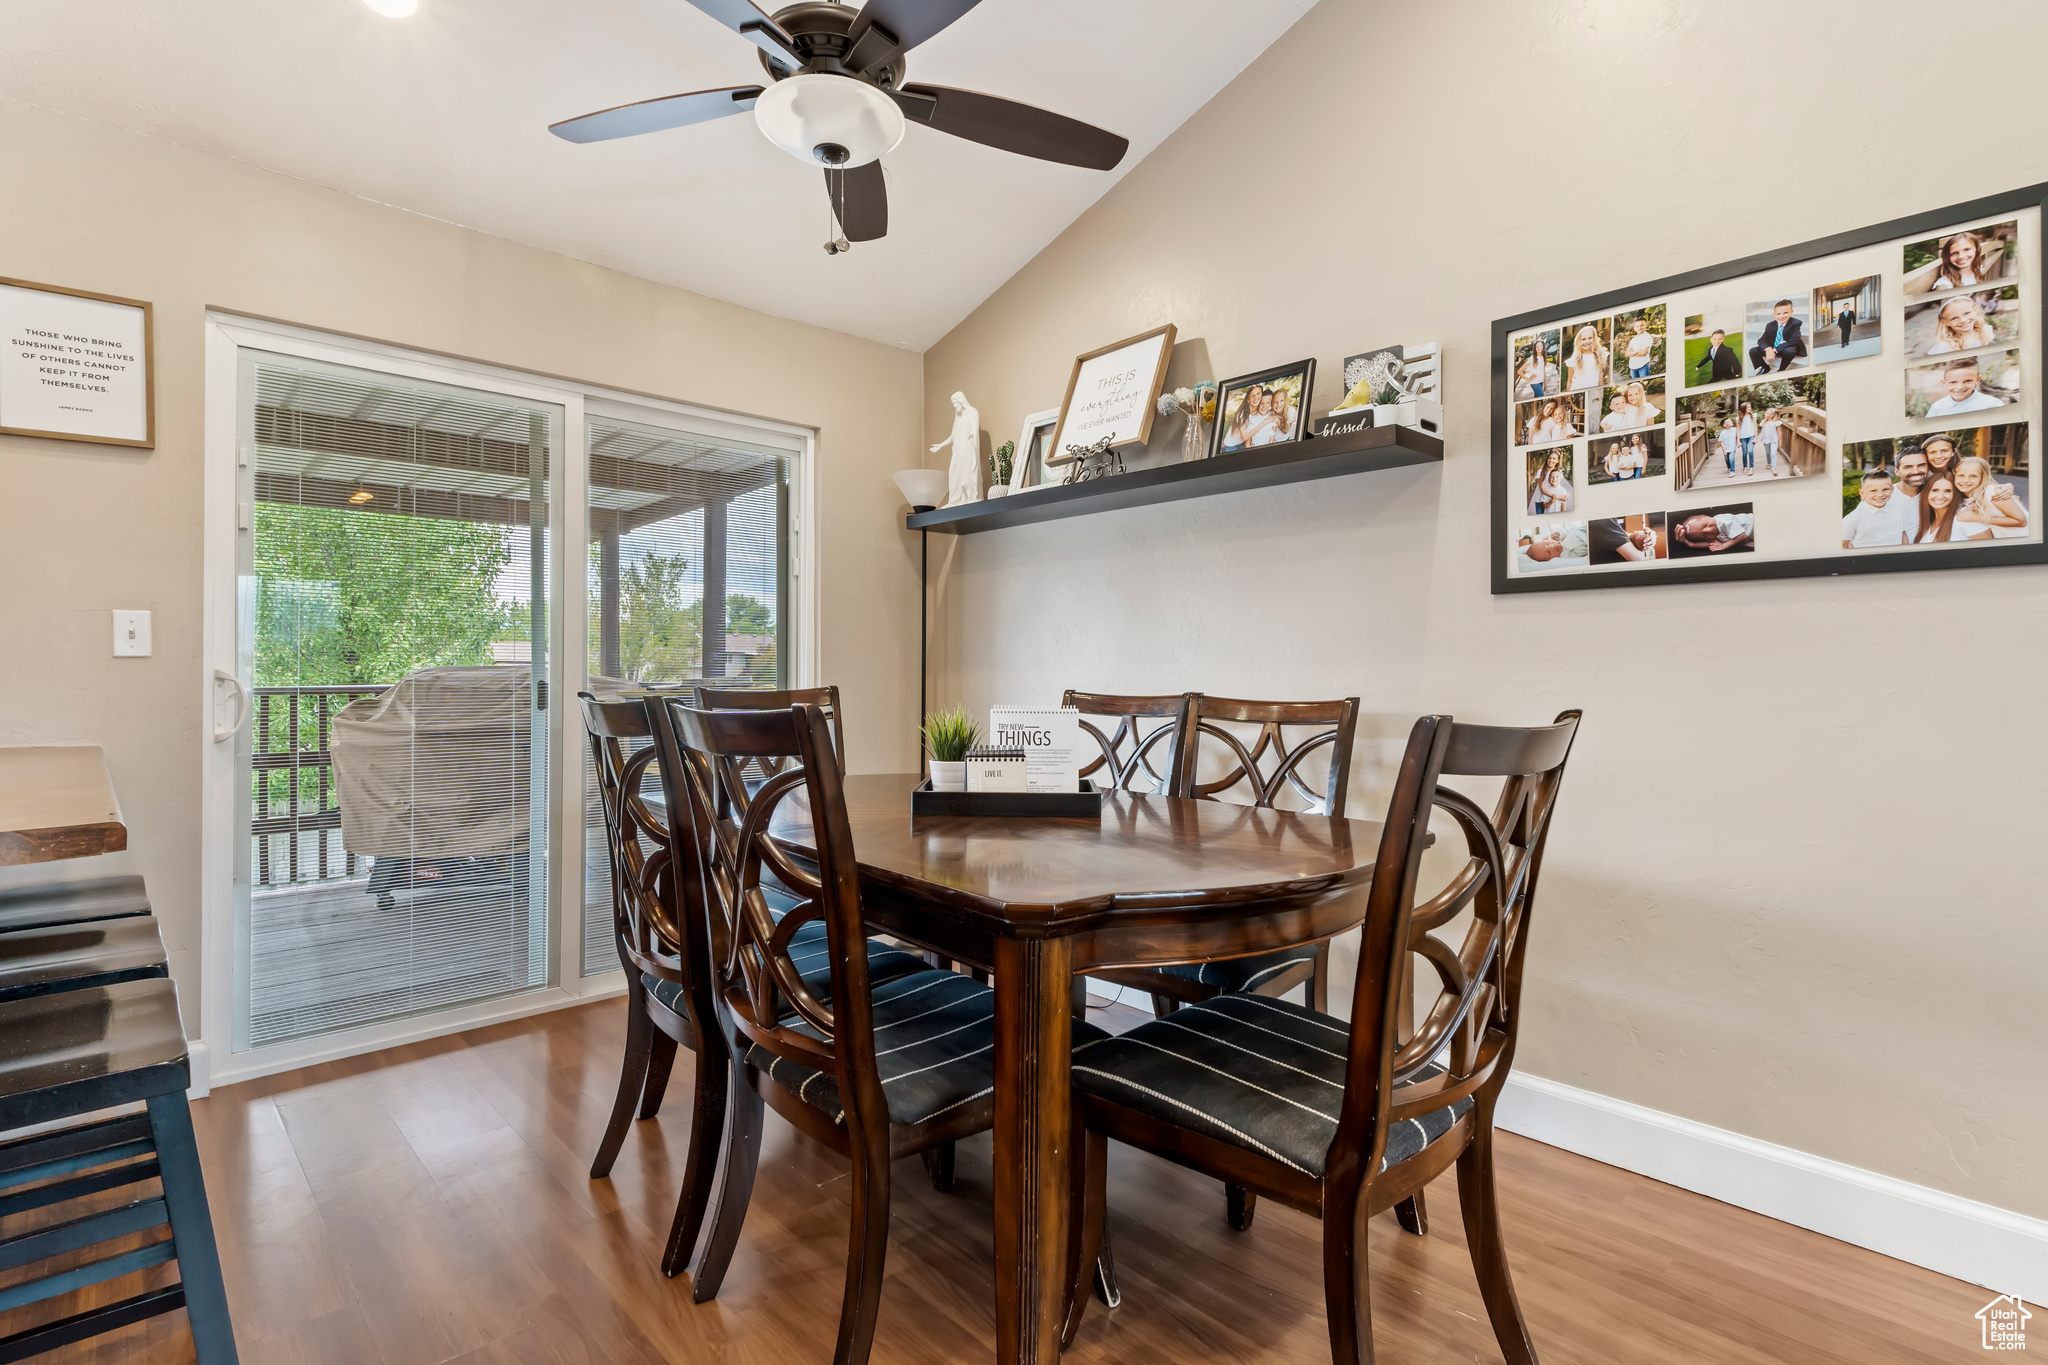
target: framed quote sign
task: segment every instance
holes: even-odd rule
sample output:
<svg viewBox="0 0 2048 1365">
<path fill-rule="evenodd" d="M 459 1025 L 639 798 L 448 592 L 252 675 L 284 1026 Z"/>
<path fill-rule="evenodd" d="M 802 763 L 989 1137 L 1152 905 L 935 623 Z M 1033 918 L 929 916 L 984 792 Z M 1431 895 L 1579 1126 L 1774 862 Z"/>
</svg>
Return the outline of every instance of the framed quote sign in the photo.
<svg viewBox="0 0 2048 1365">
<path fill-rule="evenodd" d="M 152 307 L 148 302 L 0 277 L 0 433 L 149 448 L 154 446 Z"/>
<path fill-rule="evenodd" d="M 2038 497 L 2031 488 L 2031 437 L 2042 418 L 2042 221 L 2048 186 L 2031 187 L 1496 321 L 1492 330 L 1492 592 L 1501 593 L 2048 562 Z"/>
<path fill-rule="evenodd" d="M 1175 326 L 1170 324 L 1077 357 L 1053 439 L 1045 445 L 1048 453 L 1062 453 L 1109 439 L 1111 450 L 1147 442 L 1175 339 Z"/>
</svg>

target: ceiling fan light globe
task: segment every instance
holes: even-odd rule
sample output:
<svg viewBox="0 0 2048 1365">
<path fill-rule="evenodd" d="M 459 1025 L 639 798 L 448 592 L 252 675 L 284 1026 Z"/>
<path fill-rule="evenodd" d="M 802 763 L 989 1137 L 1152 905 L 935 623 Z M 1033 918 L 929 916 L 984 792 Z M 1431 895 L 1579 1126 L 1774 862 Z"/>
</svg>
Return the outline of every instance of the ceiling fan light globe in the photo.
<svg viewBox="0 0 2048 1365">
<path fill-rule="evenodd" d="M 791 76 L 770 86 L 755 102 L 756 125 L 771 142 L 800 161 L 819 165 L 816 148 L 832 144 L 845 149 L 848 158 L 838 166 L 845 170 L 873 163 L 898 145 L 905 132 L 905 117 L 892 99 L 873 85 L 853 77 L 811 73 Z"/>
</svg>

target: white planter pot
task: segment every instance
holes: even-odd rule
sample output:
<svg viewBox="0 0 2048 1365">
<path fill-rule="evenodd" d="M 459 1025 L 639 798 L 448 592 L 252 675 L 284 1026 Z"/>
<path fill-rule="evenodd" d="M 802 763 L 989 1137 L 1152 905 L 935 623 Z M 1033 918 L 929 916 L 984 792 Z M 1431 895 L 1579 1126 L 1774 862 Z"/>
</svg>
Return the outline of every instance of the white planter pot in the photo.
<svg viewBox="0 0 2048 1365">
<path fill-rule="evenodd" d="M 936 791 L 964 792 L 966 788 L 966 764 L 964 760 L 951 762 L 932 760 L 930 766 L 932 789 Z"/>
<path fill-rule="evenodd" d="M 1374 428 L 1392 427 L 1400 424 L 1401 404 L 1396 404 L 1372 404 L 1373 424 Z"/>
</svg>

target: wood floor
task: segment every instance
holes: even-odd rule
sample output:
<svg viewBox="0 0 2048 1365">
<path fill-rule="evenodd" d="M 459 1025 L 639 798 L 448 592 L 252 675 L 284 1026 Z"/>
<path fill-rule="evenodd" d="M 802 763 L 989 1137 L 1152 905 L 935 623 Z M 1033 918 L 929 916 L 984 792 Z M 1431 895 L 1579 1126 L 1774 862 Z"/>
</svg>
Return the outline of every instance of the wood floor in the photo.
<svg viewBox="0 0 2048 1365">
<path fill-rule="evenodd" d="M 687 1117 L 686 1053 L 661 1118 L 637 1125 L 610 1181 L 585 1176 L 616 1085 L 624 1006 L 614 1000 L 232 1087 L 193 1107 L 244 1360 L 251 1365 L 649 1365 L 653 1362 L 828 1363 L 831 1355 L 849 1220 L 842 1163 L 771 1116 L 754 1206 L 720 1299 L 699 1307 L 655 1270 L 681 1172 Z M 1974 1314 L 1988 1292 L 1523 1139 L 1504 1135 L 1499 1156 L 1503 1215 L 1520 1296 L 1545 1363 L 1726 1365 L 1955 1361 L 1980 1355 Z M 1269 1204 L 1246 1234 L 1226 1229 L 1219 1186 L 1151 1158 L 1116 1148 L 1110 1170 L 1111 1225 L 1124 1298 L 1114 1313 L 1094 1305 L 1069 1359 L 1079 1365 L 1115 1362 L 1328 1362 L 1315 1223 Z M 914 1160 L 896 1166 L 894 1227 L 874 1359 L 883 1365 L 993 1360 L 987 1135 L 962 1146 L 956 1192 L 935 1194 Z M 1410 1238 L 1388 1216 L 1375 1220 L 1370 1249 L 1381 1365 L 1499 1361 L 1465 1254 L 1452 1179 L 1430 1188 L 1431 1235 Z M 180 1362 L 192 1358 L 181 1312 L 46 1358 L 68 1362 Z"/>
</svg>

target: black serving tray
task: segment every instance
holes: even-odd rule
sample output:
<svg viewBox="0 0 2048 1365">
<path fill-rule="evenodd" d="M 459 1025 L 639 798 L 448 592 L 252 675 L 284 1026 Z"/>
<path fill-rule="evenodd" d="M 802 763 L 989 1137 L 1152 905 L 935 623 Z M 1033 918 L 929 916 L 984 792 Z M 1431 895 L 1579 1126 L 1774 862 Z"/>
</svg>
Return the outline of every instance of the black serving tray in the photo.
<svg viewBox="0 0 2048 1365">
<path fill-rule="evenodd" d="M 1103 794 L 1091 781 L 1082 778 L 1079 793 L 1020 792 L 979 793 L 933 791 L 928 779 L 912 791 L 912 816 L 964 816 L 1010 818 L 1067 818 L 1100 819 Z"/>
</svg>

